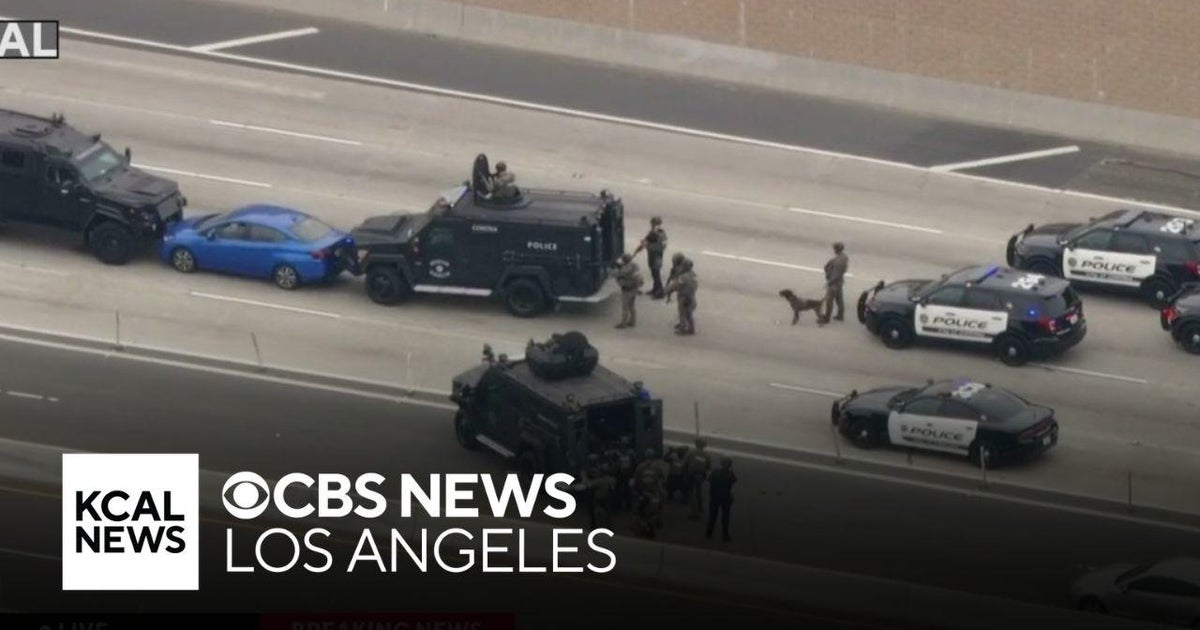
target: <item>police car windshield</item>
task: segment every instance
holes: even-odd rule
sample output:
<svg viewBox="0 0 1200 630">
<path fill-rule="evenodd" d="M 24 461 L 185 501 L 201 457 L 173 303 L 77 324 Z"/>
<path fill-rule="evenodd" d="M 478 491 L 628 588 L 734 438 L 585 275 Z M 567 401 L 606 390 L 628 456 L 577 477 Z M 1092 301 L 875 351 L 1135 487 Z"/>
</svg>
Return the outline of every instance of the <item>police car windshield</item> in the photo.
<svg viewBox="0 0 1200 630">
<path fill-rule="evenodd" d="M 99 142 L 73 158 L 74 163 L 85 180 L 89 182 L 95 182 L 103 178 L 119 167 L 123 165 L 125 161 L 124 157 L 116 152 L 106 143 Z"/>
<path fill-rule="evenodd" d="M 994 389 L 984 389 L 972 395 L 970 399 L 972 405 L 981 410 L 989 419 L 1006 420 L 1021 414 L 1027 410 L 1026 404 L 1015 396 L 1009 393 Z"/>
</svg>

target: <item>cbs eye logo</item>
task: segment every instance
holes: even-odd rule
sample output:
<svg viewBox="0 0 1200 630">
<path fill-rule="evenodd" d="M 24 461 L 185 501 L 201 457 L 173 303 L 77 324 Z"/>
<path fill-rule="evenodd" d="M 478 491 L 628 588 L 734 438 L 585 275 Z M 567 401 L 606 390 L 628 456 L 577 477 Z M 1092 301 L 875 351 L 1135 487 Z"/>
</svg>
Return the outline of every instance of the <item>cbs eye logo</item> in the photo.
<svg viewBox="0 0 1200 630">
<path fill-rule="evenodd" d="M 269 505 L 270 491 L 266 482 L 260 475 L 252 472 L 244 471 L 234 474 L 227 479 L 222 491 L 222 499 L 227 512 L 237 518 L 244 520 L 254 519 L 263 514 Z"/>
</svg>

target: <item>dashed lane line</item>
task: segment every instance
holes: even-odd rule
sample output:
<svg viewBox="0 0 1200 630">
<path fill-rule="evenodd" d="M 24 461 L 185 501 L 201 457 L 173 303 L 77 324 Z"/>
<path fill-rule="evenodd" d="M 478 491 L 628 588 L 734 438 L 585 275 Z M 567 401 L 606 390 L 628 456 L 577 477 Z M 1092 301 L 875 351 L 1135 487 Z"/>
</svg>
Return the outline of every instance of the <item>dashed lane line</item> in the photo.
<svg viewBox="0 0 1200 630">
<path fill-rule="evenodd" d="M 1138 384 L 1148 384 L 1148 380 L 1139 378 L 1107 373 L 1082 369 L 1036 363 L 1029 363 L 1028 365 L 1046 370 L 1107 379 Z"/>
<path fill-rule="evenodd" d="M 939 235 L 944 234 L 943 230 L 925 227 L 848 215 L 844 215 L 795 207 L 787 207 L 786 210 L 796 213 L 847 221 L 920 232 Z"/>
<path fill-rule="evenodd" d="M 240 179 L 176 169 L 165 167 L 142 164 L 136 164 L 135 167 L 147 170 L 216 181 L 267 189 L 274 188 L 271 184 L 257 181 Z"/>
<path fill-rule="evenodd" d="M 269 42 L 315 34 L 319 33 L 319 29 L 312 27 L 297 29 L 235 39 L 194 46 L 190 47 L 192 51 L 204 53 L 230 48 Z"/>
<path fill-rule="evenodd" d="M 708 250 L 703 250 L 701 253 L 708 256 L 742 262 L 758 264 L 815 273 L 823 274 L 824 270 L 819 268 L 757 258 L 730 254 Z M 856 277 L 852 274 L 846 272 L 845 276 L 848 278 Z"/>
<path fill-rule="evenodd" d="M 261 307 L 282 310 L 304 314 L 324 317 L 334 319 L 339 319 L 343 316 L 337 313 L 307 309 L 272 303 L 207 293 L 195 291 L 190 291 L 189 294 L 194 297 Z"/>
<path fill-rule="evenodd" d="M 355 146 L 363 146 L 363 142 L 327 136 L 248 124 L 226 121 L 210 119 L 209 122 L 213 125 L 237 129 L 261 132 L 326 142 Z"/>
<path fill-rule="evenodd" d="M 989 166 L 1075 153 L 1081 149 L 1073 145 L 1048 149 L 962 162 L 939 165 L 930 167 L 931 171 L 942 173 L 954 171 L 971 169 Z"/>
<path fill-rule="evenodd" d="M 841 393 L 818 389 L 772 382 L 767 385 L 774 388 L 811 394 L 834 398 L 841 398 L 845 396 L 845 393 Z"/>
</svg>

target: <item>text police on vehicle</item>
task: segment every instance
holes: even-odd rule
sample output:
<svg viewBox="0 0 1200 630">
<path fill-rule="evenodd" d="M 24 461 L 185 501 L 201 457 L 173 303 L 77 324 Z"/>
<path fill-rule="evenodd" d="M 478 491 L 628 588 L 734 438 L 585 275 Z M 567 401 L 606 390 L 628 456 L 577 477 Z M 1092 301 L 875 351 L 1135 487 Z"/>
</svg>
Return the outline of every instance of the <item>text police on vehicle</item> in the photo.
<svg viewBox="0 0 1200 630">
<path fill-rule="evenodd" d="M 1011 391 L 966 379 L 930 382 L 924 387 L 887 387 L 861 392 L 854 391 L 832 404 L 832 421 L 839 431 L 860 447 L 869 448 L 886 444 L 964 455 L 977 463 L 984 457 L 990 463 L 1014 456 L 1033 456 L 1052 448 L 1058 441 L 1058 426 L 1053 409 L 1031 403 Z"/>
<path fill-rule="evenodd" d="M 889 348 L 899 349 L 909 347 L 916 338 L 938 339 L 969 345 L 991 346 L 1001 360 L 1010 365 L 1022 365 L 1032 358 L 1062 351 L 1078 343 L 1086 334 L 1082 303 L 1067 281 L 995 266 L 971 266 L 946 275 L 939 280 L 900 280 L 887 285 L 883 281 L 861 295 L 858 302 L 858 319 L 874 334 L 878 334 Z"/>
<path fill-rule="evenodd" d="M 1138 290 L 1147 301 L 1161 308 L 1183 283 L 1200 279 L 1200 233 L 1192 219 L 1156 212 L 1132 210 L 1118 210 L 1085 224 L 1059 223 L 1028 227 L 1010 238 L 1007 250 L 1008 264 L 1046 275 L 1060 276 L 1081 284 Z"/>
<path fill-rule="evenodd" d="M 1170 332 L 1174 340 L 1190 353 L 1195 354 L 1200 354 L 1200 283 L 1191 283 L 1173 297 L 1170 304 L 1162 309 L 1160 320 L 1163 329 Z"/>
</svg>

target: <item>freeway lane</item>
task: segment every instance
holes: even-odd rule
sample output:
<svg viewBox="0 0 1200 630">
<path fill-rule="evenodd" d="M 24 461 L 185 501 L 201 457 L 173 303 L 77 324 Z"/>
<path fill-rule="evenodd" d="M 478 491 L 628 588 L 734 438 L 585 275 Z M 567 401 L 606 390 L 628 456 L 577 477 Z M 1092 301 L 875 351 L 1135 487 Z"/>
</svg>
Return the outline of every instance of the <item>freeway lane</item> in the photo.
<svg viewBox="0 0 1200 630">
<path fill-rule="evenodd" d="M 318 28 L 315 34 L 237 46 L 220 50 L 300 65 L 378 77 L 789 144 L 922 166 L 981 164 L 961 171 L 1052 188 L 1066 188 L 1191 207 L 1196 204 L 1194 181 L 1200 174 L 1200 162 L 1188 158 L 1072 139 L 969 124 L 767 90 L 726 85 L 382 29 L 337 21 L 256 9 L 203 0 L 163 3 L 121 0 L 81 3 L 68 0 L 3 0 L 0 14 L 21 17 L 56 16 L 65 26 L 190 47 L 307 28 Z M 1079 151 L 997 165 L 985 162 L 993 158 L 1077 146 Z"/>
<path fill-rule="evenodd" d="M 432 193 L 464 176 L 464 158 L 482 149 L 520 165 L 520 180 L 537 185 L 616 190 L 626 197 L 631 239 L 652 213 L 665 216 L 674 246 L 697 258 L 702 277 L 701 336 L 683 341 L 669 334 L 671 308 L 643 302 L 641 326 L 631 331 L 612 331 L 613 308 L 571 309 L 533 321 L 511 319 L 492 304 L 456 299 L 422 299 L 389 311 L 367 301 L 357 280 L 288 294 L 263 283 L 207 275 L 182 276 L 150 260 L 118 270 L 100 266 L 68 242 L 15 226 L 4 229 L 0 289 L 5 322 L 111 339 L 118 310 L 123 341 L 256 361 L 252 332 L 266 363 L 444 389 L 459 365 L 475 361 L 484 341 L 518 352 L 527 339 L 570 328 L 583 329 L 612 361 L 664 394 L 671 426 L 692 428 L 692 401 L 700 402 L 703 431 L 831 452 L 826 397 L 772 387 L 771 383 L 829 392 L 964 374 L 1016 389 L 1060 410 L 1065 442 L 1050 458 L 1000 473 L 1004 479 L 1125 501 L 1129 471 L 1136 474 L 1134 502 L 1200 512 L 1200 497 L 1187 489 L 1200 467 L 1191 358 L 1172 346 L 1152 311 L 1122 298 L 1088 294 L 1089 340 L 1052 364 L 1075 372 L 1006 368 L 983 354 L 933 348 L 889 352 L 854 323 L 817 330 L 810 319 L 791 329 L 779 287 L 814 293 L 830 239 L 849 242 L 852 262 L 849 296 L 880 278 L 933 277 L 951 267 L 999 257 L 1009 233 L 1027 222 L 1083 218 L 1109 210 L 1109 204 L 808 155 L 793 154 L 390 90 L 77 42 L 55 65 L 16 64 L 6 69 L 5 104 L 33 111 L 66 110 L 69 119 L 134 148 L 134 162 L 158 168 L 264 183 L 267 188 L 180 174 L 195 212 L 263 201 L 297 205 L 347 229 L 373 212 L 428 206 Z M 970 475 L 961 461 L 884 451 L 854 455 Z M 307 134 L 298 136 L 258 130 L 262 127 Z"/>
<path fill-rule="evenodd" d="M 0 384 L 18 383 L 28 391 L 58 398 L 58 403 L 0 396 L 0 429 L 5 438 L 98 452 L 199 452 L 203 468 L 216 471 L 256 470 L 272 477 L 287 471 L 360 473 L 373 470 L 393 479 L 401 473 L 504 472 L 504 463 L 488 455 L 461 450 L 451 435 L 450 411 L 349 394 L 11 342 L 0 342 Z M 1151 560 L 1165 556 L 1196 553 L 1200 546 L 1200 532 L 990 498 L 984 494 L 947 491 L 848 476 L 773 460 L 742 457 L 734 464 L 740 477 L 732 542 L 726 545 L 704 541 L 699 523 L 687 520 L 683 505 L 669 506 L 664 541 L 1050 605 L 1064 605 L 1066 586 L 1082 565 Z M 47 553 L 59 520 L 35 509 L 30 519 L 5 519 L 4 546 Z M 630 524 L 618 520 L 613 529 L 623 534 Z"/>
</svg>

